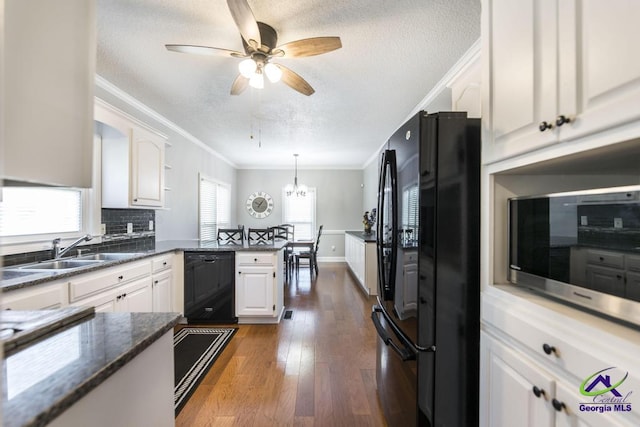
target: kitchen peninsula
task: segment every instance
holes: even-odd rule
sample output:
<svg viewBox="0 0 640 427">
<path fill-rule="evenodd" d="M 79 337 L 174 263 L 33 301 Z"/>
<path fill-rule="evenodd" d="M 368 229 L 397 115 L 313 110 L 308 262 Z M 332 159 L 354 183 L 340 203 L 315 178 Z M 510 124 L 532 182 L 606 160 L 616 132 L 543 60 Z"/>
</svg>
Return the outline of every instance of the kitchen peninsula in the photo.
<svg viewBox="0 0 640 427">
<path fill-rule="evenodd" d="M 91 425 L 95 426 L 136 425 L 172 426 L 174 422 L 173 403 L 173 330 L 179 319 L 178 313 L 94 313 L 70 324 L 50 331 L 39 339 L 9 352 L 3 360 L 4 389 L 2 407 L 2 423 L 5 427 L 24 426 L 70 426 Z M 42 317 L 42 312 L 24 312 L 26 319 Z"/>
</svg>

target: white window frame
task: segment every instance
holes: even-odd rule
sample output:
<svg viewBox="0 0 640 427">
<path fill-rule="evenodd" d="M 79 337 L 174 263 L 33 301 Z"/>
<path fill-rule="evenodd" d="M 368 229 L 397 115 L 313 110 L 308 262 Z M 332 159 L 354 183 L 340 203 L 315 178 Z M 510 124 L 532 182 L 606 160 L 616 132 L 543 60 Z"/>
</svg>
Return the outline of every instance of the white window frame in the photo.
<svg viewBox="0 0 640 427">
<path fill-rule="evenodd" d="M 56 238 L 61 238 L 63 247 L 65 242 L 70 242 L 86 234 L 91 234 L 92 230 L 92 201 L 90 189 L 80 188 L 64 187 L 59 189 L 79 191 L 81 207 L 80 230 L 71 232 L 57 233 L 28 234 L 24 235 L 8 236 L 0 236 L 0 255 L 8 255 L 12 254 L 51 249 L 50 242 Z M 92 244 L 97 242 L 94 240 L 86 244 Z M 0 189 L 0 197 L 2 197 L 1 191 L 7 188 Z"/>
<path fill-rule="evenodd" d="M 231 224 L 231 188 L 230 184 L 209 177 L 199 172 L 198 185 L 198 234 L 200 240 L 204 240 L 203 237 L 207 240 L 216 240 L 217 236 L 217 230 L 220 228 L 230 228 Z M 206 182 L 215 186 L 216 190 L 216 194 L 214 195 L 216 207 L 216 217 L 213 223 L 213 236 L 203 236 L 202 205 L 202 182 Z M 218 199 L 218 188 L 224 188 L 228 195 L 227 205 L 226 207 L 227 211 L 226 213 L 228 217 L 226 222 L 222 222 L 218 221 L 220 202 Z"/>
<path fill-rule="evenodd" d="M 315 240 L 317 233 L 316 209 L 317 203 L 317 192 L 315 187 L 308 187 L 306 196 L 299 196 L 293 195 L 287 196 L 286 192 L 286 188 L 283 187 L 282 192 L 283 207 L 282 210 L 282 222 L 292 224 L 296 226 L 294 234 L 294 241 L 307 240 Z M 298 232 L 299 227 L 296 225 L 302 223 L 291 221 L 288 217 L 288 210 L 289 206 L 287 202 L 288 198 L 295 198 L 298 197 L 312 197 L 311 216 L 311 234 L 308 239 L 304 238 L 301 238 Z M 309 223 L 305 221 L 303 224 Z"/>
</svg>

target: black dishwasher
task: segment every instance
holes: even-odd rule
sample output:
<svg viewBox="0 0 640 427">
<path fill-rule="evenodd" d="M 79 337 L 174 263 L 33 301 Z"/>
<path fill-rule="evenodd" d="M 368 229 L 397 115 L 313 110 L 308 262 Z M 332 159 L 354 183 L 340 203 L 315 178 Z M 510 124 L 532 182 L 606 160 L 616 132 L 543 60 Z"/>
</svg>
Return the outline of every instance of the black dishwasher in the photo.
<svg viewBox="0 0 640 427">
<path fill-rule="evenodd" d="M 234 315 L 235 311 L 235 252 L 185 252 L 184 285 L 184 313 L 189 323 L 237 323 L 237 319 Z"/>
</svg>

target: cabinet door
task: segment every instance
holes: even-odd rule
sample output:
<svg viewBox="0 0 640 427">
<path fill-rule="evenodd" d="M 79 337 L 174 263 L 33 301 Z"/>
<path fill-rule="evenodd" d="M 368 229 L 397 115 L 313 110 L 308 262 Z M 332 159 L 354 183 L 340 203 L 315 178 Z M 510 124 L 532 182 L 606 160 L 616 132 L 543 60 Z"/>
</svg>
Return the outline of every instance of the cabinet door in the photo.
<svg viewBox="0 0 640 427">
<path fill-rule="evenodd" d="M 583 0 L 578 2 L 574 1 L 559 1 L 559 50 L 558 55 L 560 76 L 558 113 L 576 119 L 571 123 L 560 127 L 560 136 L 562 140 L 571 139 L 611 127 L 627 123 L 640 117 L 640 56 L 630 53 L 637 51 L 637 42 L 640 38 L 640 2 L 624 0 L 612 0 L 604 2 L 597 0 Z"/>
<path fill-rule="evenodd" d="M 147 277 L 133 282 L 116 289 L 117 295 L 117 311 L 124 312 L 153 312 L 153 307 L 152 290 L 150 278 Z"/>
<path fill-rule="evenodd" d="M 524 355 L 511 349 L 496 339 L 483 332 L 481 336 L 481 360 L 482 366 L 481 391 L 482 399 L 481 418 L 483 427 L 500 426 L 522 426 L 541 427 L 554 425 L 555 411 L 551 404 L 551 400 L 555 394 L 555 383 L 550 375 L 533 363 Z"/>
<path fill-rule="evenodd" d="M 159 207 L 163 206 L 164 196 L 164 142 L 159 137 L 148 131 L 139 127 L 134 127 L 132 132 L 131 151 L 131 204 L 137 206 L 155 206 Z"/>
<path fill-rule="evenodd" d="M 418 268 L 417 264 L 409 264 L 404 267 L 404 278 L 403 282 L 404 290 L 403 294 L 404 296 L 404 313 L 415 312 L 417 311 L 417 297 L 418 293 L 417 289 L 418 283 Z"/>
<path fill-rule="evenodd" d="M 483 8 L 483 38 L 487 38 L 489 51 L 482 59 L 488 61 L 489 79 L 489 104 L 483 114 L 488 121 L 491 136 L 483 146 L 483 162 L 488 163 L 528 151 L 558 141 L 555 128 L 540 131 L 539 126 L 542 122 L 552 123 L 556 116 L 557 83 L 556 58 L 557 25 L 556 0 L 487 0 Z"/>
<path fill-rule="evenodd" d="M 617 296 L 624 296 L 625 289 L 624 276 L 623 270 L 592 265 L 588 264 L 586 270 L 587 287 L 594 290 Z"/>
<path fill-rule="evenodd" d="M 82 299 L 76 301 L 71 305 L 75 306 L 79 306 L 88 307 L 93 306 L 96 312 L 117 312 L 116 301 L 116 293 L 113 289 L 105 292 L 95 295 L 91 297 Z"/>
<path fill-rule="evenodd" d="M 153 293 L 153 312 L 171 312 L 172 290 L 172 270 L 167 270 L 162 273 L 153 276 L 152 295 Z"/>
<path fill-rule="evenodd" d="M 640 301 L 640 273 L 627 272 L 626 275 L 625 293 L 625 297 L 636 301 Z"/>
<path fill-rule="evenodd" d="M 93 98 L 95 72 L 96 20 L 96 1 L 78 0 L 52 1 L 46 0 L 2 1 L 3 25 L 3 65 L 4 83 L 2 89 L 3 102 L 8 108 L 3 108 L 4 176 L 15 180 L 64 186 L 90 188 L 92 183 L 92 166 Z"/>
<path fill-rule="evenodd" d="M 274 300 L 275 270 L 271 267 L 242 267 L 238 272 L 236 279 L 236 316 L 273 316 L 276 314 Z"/>
</svg>

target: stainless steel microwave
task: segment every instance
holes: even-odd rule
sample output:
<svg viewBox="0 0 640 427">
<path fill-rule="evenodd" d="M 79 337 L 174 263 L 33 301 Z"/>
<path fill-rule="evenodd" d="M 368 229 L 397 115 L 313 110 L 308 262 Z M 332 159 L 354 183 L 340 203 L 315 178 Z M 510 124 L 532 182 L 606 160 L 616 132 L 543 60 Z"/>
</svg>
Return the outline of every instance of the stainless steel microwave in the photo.
<svg viewBox="0 0 640 427">
<path fill-rule="evenodd" d="M 509 220 L 509 279 L 512 283 L 539 291 L 560 300 L 589 309 L 624 322 L 640 326 L 640 185 L 514 198 L 508 200 Z"/>
</svg>

